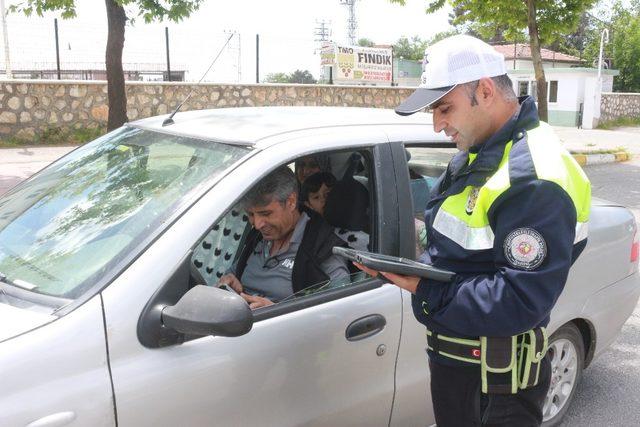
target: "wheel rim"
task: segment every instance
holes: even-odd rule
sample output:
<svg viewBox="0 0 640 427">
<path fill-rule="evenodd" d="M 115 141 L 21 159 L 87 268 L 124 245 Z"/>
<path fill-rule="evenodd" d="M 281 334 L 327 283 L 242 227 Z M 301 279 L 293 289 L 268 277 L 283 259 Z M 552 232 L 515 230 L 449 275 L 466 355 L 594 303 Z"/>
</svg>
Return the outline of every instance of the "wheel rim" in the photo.
<svg viewBox="0 0 640 427">
<path fill-rule="evenodd" d="M 573 343 L 567 339 L 562 338 L 551 343 L 548 350 L 551 357 L 551 383 L 545 401 L 543 408 L 543 420 L 548 421 L 555 417 L 564 407 L 567 403 L 576 384 L 578 364 L 577 352 Z"/>
</svg>

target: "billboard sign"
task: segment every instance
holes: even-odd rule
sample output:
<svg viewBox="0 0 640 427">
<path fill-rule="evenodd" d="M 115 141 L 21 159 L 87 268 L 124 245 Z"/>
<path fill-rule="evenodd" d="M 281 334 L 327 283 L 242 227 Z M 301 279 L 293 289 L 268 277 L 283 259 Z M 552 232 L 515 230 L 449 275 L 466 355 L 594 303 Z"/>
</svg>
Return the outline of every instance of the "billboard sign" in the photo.
<svg viewBox="0 0 640 427">
<path fill-rule="evenodd" d="M 352 46 L 342 46 L 335 44 L 326 44 L 321 51 L 321 65 L 326 66 L 330 65 L 334 67 L 334 80 L 341 83 L 364 83 L 391 84 L 392 80 L 392 48 L 384 48 Z"/>
</svg>

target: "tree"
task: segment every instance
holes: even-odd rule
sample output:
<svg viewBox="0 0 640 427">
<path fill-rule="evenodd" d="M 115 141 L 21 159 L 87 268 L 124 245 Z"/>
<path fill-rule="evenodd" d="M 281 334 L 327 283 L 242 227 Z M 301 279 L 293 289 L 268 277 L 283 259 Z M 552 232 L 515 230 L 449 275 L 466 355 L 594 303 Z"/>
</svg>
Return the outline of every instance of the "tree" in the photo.
<svg viewBox="0 0 640 427">
<path fill-rule="evenodd" d="M 307 70 L 301 71 L 303 70 L 296 70 L 290 74 L 289 78 L 289 82 L 292 83 L 308 84 L 312 84 L 316 83 L 316 81 L 311 73 Z"/>
<path fill-rule="evenodd" d="M 625 8 L 622 2 L 618 0 L 614 6 L 613 11 L 613 15 L 609 26 L 610 36 L 610 42 L 608 48 L 612 62 L 612 67 L 620 71 L 620 75 L 614 79 L 614 90 L 622 92 L 640 92 L 640 64 L 638 58 L 640 58 L 640 1 L 636 0 L 632 2 L 631 7 Z M 598 49 L 600 39 L 598 36 Z"/>
<path fill-rule="evenodd" d="M 519 0 L 431 0 L 427 8 L 427 13 L 432 13 L 442 8 L 446 3 L 450 4 L 457 13 L 453 18 L 453 24 L 458 25 L 467 23 L 485 39 L 490 39 L 500 33 L 509 40 L 513 40 L 521 32 L 526 29 L 528 33 L 537 84 L 538 104 L 539 113 L 542 120 L 547 120 L 547 87 L 543 68 L 540 48 L 542 43 L 549 44 L 571 32 L 577 27 L 582 13 L 594 4 L 597 0 Z M 394 2 L 398 0 L 389 0 Z"/>
<path fill-rule="evenodd" d="M 436 34 L 428 40 L 422 40 L 419 36 L 415 36 L 410 39 L 404 36 L 399 39 L 393 46 L 393 52 L 394 58 L 400 58 L 412 60 L 422 61 L 425 49 L 432 44 L 443 39 L 459 33 L 459 31 L 454 29 L 448 31 L 440 32 Z"/>
<path fill-rule="evenodd" d="M 289 77 L 286 73 L 280 72 L 276 73 L 271 73 L 267 74 L 263 81 L 267 83 L 289 83 Z"/>
<path fill-rule="evenodd" d="M 105 0 L 108 25 L 108 35 L 105 58 L 108 90 L 109 111 L 107 129 L 111 130 L 119 127 L 127 121 L 126 106 L 126 97 L 122 59 L 122 55 L 124 44 L 125 26 L 128 20 L 133 22 L 127 16 L 124 6 L 133 6 L 138 10 L 137 14 L 147 23 L 169 19 L 177 23 L 198 9 L 203 0 Z M 20 4 L 11 6 L 10 10 L 20 11 L 29 16 L 35 12 L 40 16 L 49 11 L 60 11 L 63 18 L 67 19 L 76 17 L 76 9 L 75 0 L 23 0 Z"/>
<path fill-rule="evenodd" d="M 357 41 L 357 45 L 363 47 L 371 47 L 375 46 L 375 43 L 371 40 L 367 38 L 361 38 Z"/>
<path fill-rule="evenodd" d="M 281 72 L 268 74 L 264 80 L 264 82 L 271 83 L 287 83 L 310 84 L 314 84 L 317 82 L 314 78 L 312 74 L 307 70 L 296 70 L 292 73 L 288 74 Z"/>
<path fill-rule="evenodd" d="M 393 46 L 393 53 L 395 58 L 399 58 L 413 60 L 417 60 L 421 61 L 423 58 L 425 48 L 429 45 L 428 41 L 423 41 L 419 36 L 415 36 L 410 40 L 406 37 L 402 36 Z"/>
</svg>

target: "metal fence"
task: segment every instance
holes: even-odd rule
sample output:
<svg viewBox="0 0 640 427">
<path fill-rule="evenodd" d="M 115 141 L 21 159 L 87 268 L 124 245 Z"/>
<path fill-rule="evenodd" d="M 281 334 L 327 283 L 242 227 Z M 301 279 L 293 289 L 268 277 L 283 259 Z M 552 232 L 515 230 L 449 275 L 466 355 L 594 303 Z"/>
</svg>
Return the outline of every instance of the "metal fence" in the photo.
<svg viewBox="0 0 640 427">
<path fill-rule="evenodd" d="M 218 52 L 220 56 L 203 81 L 221 83 L 251 83 L 262 82 L 269 73 L 290 72 L 295 69 L 308 70 L 318 78 L 320 71 L 318 42 L 313 39 L 312 27 L 308 39 L 262 34 L 234 32 L 230 30 L 193 28 L 185 24 L 160 25 L 137 22 L 126 27 L 123 63 L 126 78 L 130 80 L 155 81 L 199 81 Z M 14 78 L 32 78 L 98 80 L 105 79 L 105 52 L 107 37 L 106 17 L 102 25 L 84 21 L 79 17 L 72 20 L 32 17 L 15 14 L 8 14 L 7 26 L 9 37 L 10 67 Z M 5 49 L 0 49 L 0 78 L 5 77 Z"/>
</svg>

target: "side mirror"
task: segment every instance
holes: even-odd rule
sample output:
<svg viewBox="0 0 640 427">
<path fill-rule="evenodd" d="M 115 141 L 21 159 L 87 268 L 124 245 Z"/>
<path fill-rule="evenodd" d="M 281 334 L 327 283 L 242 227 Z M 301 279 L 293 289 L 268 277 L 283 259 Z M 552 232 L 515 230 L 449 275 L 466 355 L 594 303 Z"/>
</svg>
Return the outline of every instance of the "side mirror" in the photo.
<svg viewBox="0 0 640 427">
<path fill-rule="evenodd" d="M 174 306 L 166 306 L 162 311 L 162 322 L 165 326 L 184 334 L 205 336 L 212 335 L 232 337 L 244 335 L 251 330 L 253 322 L 253 315 L 246 301 L 236 293 L 213 287 L 198 285 L 189 290 Z"/>
</svg>

